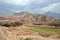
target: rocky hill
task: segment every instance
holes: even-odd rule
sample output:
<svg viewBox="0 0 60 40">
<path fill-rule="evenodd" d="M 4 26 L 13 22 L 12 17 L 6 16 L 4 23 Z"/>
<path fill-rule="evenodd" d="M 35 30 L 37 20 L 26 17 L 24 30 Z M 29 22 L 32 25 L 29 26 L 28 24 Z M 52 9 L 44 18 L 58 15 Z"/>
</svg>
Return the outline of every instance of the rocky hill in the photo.
<svg viewBox="0 0 60 40">
<path fill-rule="evenodd" d="M 47 16 L 39 14 L 34 14 L 27 12 L 19 12 L 21 13 L 16 13 L 16 14 L 8 18 L 11 20 L 16 20 L 20 21 L 24 24 L 35 24 L 33 23 L 39 24 L 43 23 L 44 24 L 50 23 L 56 20 L 52 17 Z"/>
</svg>

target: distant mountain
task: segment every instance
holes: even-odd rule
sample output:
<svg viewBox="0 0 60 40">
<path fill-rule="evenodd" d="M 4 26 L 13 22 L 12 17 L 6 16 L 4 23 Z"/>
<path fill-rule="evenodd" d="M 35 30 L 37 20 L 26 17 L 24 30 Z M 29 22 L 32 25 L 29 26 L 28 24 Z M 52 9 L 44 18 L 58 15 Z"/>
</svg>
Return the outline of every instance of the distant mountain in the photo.
<svg viewBox="0 0 60 40">
<path fill-rule="evenodd" d="M 57 19 L 60 19 L 60 14 L 51 12 L 47 12 L 46 14 L 45 12 L 45 15 L 53 17 Z"/>
<path fill-rule="evenodd" d="M 5 10 L 0 10 L 0 17 L 3 16 L 4 17 L 9 16 L 13 14 L 13 12 Z"/>
</svg>

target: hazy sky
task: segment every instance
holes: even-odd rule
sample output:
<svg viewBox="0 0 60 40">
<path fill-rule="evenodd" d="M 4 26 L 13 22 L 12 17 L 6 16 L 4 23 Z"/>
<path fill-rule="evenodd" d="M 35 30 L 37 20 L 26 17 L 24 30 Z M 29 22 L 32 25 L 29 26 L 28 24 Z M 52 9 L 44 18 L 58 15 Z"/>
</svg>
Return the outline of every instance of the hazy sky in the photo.
<svg viewBox="0 0 60 40">
<path fill-rule="evenodd" d="M 1 10 L 6 10 L 15 12 L 24 11 L 28 11 L 36 13 L 41 13 L 41 14 L 46 12 L 50 12 L 48 11 L 53 12 L 60 13 L 60 0 L 0 0 L 0 10 L 3 9 Z"/>
</svg>

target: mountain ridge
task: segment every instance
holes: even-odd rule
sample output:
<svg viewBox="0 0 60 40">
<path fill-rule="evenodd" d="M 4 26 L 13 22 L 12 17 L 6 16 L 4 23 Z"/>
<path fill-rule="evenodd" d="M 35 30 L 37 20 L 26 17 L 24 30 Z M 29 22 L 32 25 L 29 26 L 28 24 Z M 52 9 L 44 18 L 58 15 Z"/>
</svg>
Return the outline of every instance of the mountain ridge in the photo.
<svg viewBox="0 0 60 40">
<path fill-rule="evenodd" d="M 37 14 L 33 14 L 28 12 L 19 12 L 21 13 L 17 13 L 14 15 L 9 17 L 9 19 L 15 20 L 19 20 L 20 21 L 25 24 L 25 23 L 29 24 L 27 23 L 50 23 L 56 20 L 55 19 L 55 18 L 44 15 Z M 22 21 L 23 21 L 24 22 L 22 22 Z"/>
<path fill-rule="evenodd" d="M 46 12 L 45 15 L 53 17 L 57 19 L 60 19 L 60 14 L 58 13 L 50 12 Z"/>
</svg>

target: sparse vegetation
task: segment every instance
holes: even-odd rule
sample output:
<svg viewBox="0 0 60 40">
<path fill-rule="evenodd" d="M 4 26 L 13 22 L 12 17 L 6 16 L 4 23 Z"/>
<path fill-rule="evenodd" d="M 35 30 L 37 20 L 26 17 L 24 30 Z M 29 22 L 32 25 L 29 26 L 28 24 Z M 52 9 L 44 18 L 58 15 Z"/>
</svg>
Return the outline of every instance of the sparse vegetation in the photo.
<svg viewBox="0 0 60 40">
<path fill-rule="evenodd" d="M 33 25 L 43 25 L 40 23 L 33 23 Z"/>
<path fill-rule="evenodd" d="M 60 20 L 57 20 L 49 24 L 51 26 L 60 27 Z"/>
<path fill-rule="evenodd" d="M 9 22 L 11 23 L 5 22 L 6 23 L 2 22 L 4 23 L 0 23 L 0 26 L 4 26 L 9 27 L 13 26 L 13 27 L 22 25 L 22 22 L 21 24 L 18 20 L 17 22 Z"/>
<path fill-rule="evenodd" d="M 48 37 L 53 35 L 57 35 L 55 34 L 60 35 L 60 29 L 58 28 L 50 28 L 38 27 L 30 27 L 26 29 L 29 30 L 34 31 L 40 33 L 38 34 L 44 37 Z"/>
<path fill-rule="evenodd" d="M 21 37 L 20 40 L 33 40 L 33 39 L 29 37 L 25 38 Z"/>
</svg>

